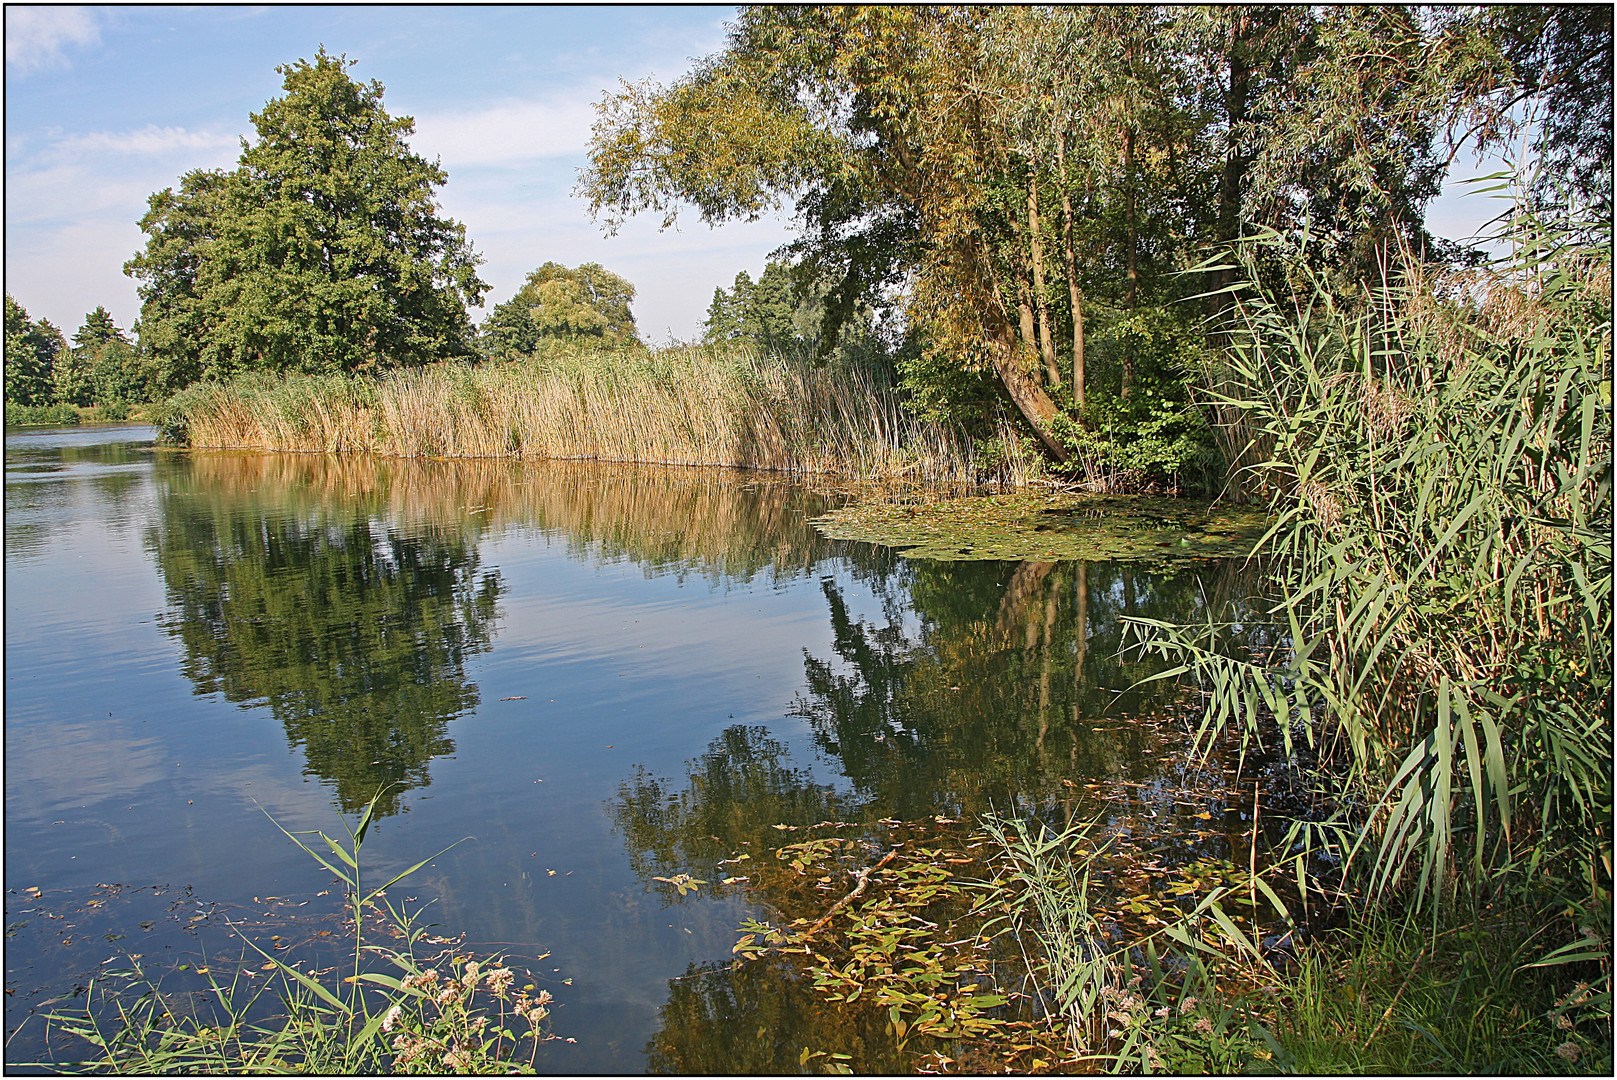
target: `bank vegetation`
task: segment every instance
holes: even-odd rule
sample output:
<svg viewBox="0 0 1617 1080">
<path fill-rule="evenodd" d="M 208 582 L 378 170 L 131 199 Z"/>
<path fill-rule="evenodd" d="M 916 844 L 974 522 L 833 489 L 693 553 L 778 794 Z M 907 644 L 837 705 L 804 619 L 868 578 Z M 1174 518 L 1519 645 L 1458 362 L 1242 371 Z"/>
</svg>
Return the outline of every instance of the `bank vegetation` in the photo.
<svg viewBox="0 0 1617 1080">
<path fill-rule="evenodd" d="M 797 475 L 827 473 L 931 483 L 1022 483 L 1038 466 L 1008 421 L 988 438 L 971 440 L 956 425 L 915 416 L 876 369 L 857 363 L 765 356 L 743 345 L 649 349 L 552 341 L 524 359 L 475 365 L 452 362 L 376 376 L 342 374 L 295 376 L 263 375 L 195 384 L 168 401 L 161 423 L 164 438 L 190 447 L 284 452 L 363 453 L 400 457 L 566 459 L 745 468 Z"/>
</svg>

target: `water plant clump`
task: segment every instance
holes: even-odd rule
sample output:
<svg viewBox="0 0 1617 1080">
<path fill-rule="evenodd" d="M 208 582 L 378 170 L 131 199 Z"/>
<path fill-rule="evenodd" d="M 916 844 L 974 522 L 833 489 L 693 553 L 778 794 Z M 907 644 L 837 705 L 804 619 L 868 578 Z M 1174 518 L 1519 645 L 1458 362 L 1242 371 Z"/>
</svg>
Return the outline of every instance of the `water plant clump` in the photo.
<svg viewBox="0 0 1617 1080">
<path fill-rule="evenodd" d="M 58 1071 L 190 1075 L 303 1072 L 357 1075 L 532 1072 L 540 1044 L 557 1038 L 548 1028 L 552 995 L 530 983 L 517 987 L 518 973 L 500 956 L 480 958 L 460 952 L 457 942 L 434 934 L 421 917 L 425 905 L 411 912 L 387 899 L 385 891 L 444 853 L 425 859 L 375 888 L 365 888 L 360 859 L 364 839 L 385 793 L 379 790 L 352 827 L 344 820 L 348 845 L 314 830 L 327 851 L 321 852 L 276 823 L 283 833 L 342 882 L 353 936 L 352 964 L 306 970 L 265 950 L 243 927 L 232 925 L 245 948 L 233 978 L 224 982 L 216 965 L 197 965 L 196 972 L 207 977 L 207 991 L 173 992 L 134 955 L 126 968 L 108 968 L 88 981 L 80 1008 L 43 1014 L 50 1033 L 64 1035 L 91 1049 L 88 1057 L 32 1063 Z"/>
<path fill-rule="evenodd" d="M 830 539 L 863 541 L 900 549 L 905 557 L 947 561 L 974 560 L 1122 560 L 1152 562 L 1186 557 L 1213 558 L 1248 556 L 1265 533 L 1269 521 L 1262 511 L 1196 500 L 1120 495 L 1041 494 L 1021 491 L 941 500 L 885 501 L 871 499 L 834 511 L 810 522 Z"/>
</svg>

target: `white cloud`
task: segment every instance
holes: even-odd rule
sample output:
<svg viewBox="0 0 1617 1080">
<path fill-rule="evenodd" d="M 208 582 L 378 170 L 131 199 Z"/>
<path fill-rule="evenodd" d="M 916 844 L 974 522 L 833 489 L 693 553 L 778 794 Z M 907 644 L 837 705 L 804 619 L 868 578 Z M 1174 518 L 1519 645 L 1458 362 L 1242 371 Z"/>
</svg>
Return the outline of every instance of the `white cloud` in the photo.
<svg viewBox="0 0 1617 1080">
<path fill-rule="evenodd" d="M 6 64 L 9 70 L 19 75 L 65 63 L 64 47 L 94 45 L 100 43 L 100 31 L 94 16 L 89 9 L 77 7 L 8 6 L 5 13 Z"/>
<path fill-rule="evenodd" d="M 533 159 L 575 156 L 586 152 L 595 114 L 589 98 L 564 96 L 538 101 L 510 101 L 477 110 L 417 115 L 413 149 L 427 157 L 438 156 L 445 168 L 490 165 L 508 165 Z"/>
<path fill-rule="evenodd" d="M 6 171 L 8 228 L 54 219 L 71 220 L 111 208 L 121 209 L 131 223 L 143 213 L 148 194 L 175 184 L 179 176 L 190 169 L 228 167 L 236 161 L 239 144 L 234 134 L 150 125 L 127 132 L 87 132 L 55 137 L 32 154 L 16 143 L 8 148 Z"/>
<path fill-rule="evenodd" d="M 124 132 L 92 132 L 70 136 L 53 142 L 46 153 L 52 158 L 76 160 L 92 156 L 125 155 L 158 156 L 179 152 L 208 152 L 226 148 L 235 152 L 239 146 L 238 135 L 214 131 L 196 131 L 177 126 L 160 127 L 150 124 L 143 128 Z"/>
</svg>

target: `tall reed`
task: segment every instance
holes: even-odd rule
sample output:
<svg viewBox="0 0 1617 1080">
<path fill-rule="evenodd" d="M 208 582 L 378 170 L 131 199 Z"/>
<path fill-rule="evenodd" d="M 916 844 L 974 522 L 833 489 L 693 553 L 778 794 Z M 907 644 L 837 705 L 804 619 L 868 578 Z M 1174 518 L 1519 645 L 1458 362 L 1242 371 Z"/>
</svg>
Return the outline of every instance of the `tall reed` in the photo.
<svg viewBox="0 0 1617 1080">
<path fill-rule="evenodd" d="M 757 355 L 747 350 L 682 347 L 648 351 L 553 345 L 526 360 L 477 366 L 450 364 L 393 373 L 379 380 L 333 376 L 250 377 L 226 384 L 199 384 L 173 399 L 163 426 L 170 439 L 196 447 L 332 453 L 365 452 L 388 456 L 553 458 L 750 468 L 796 474 L 833 473 L 876 479 L 961 483 L 988 481 L 1019 485 L 1037 468 L 1013 429 L 1005 424 L 990 466 L 961 431 L 908 414 L 893 389 L 865 365 Z"/>
<path fill-rule="evenodd" d="M 1373 895 L 1408 894 L 1418 904 L 1442 900 L 1463 884 L 1495 893 L 1555 883 L 1595 911 L 1609 908 L 1612 856 L 1612 339 L 1610 222 L 1603 247 L 1573 242 L 1577 227 L 1548 223 L 1523 210 L 1507 223 L 1510 254 L 1478 269 L 1435 273 L 1412 262 L 1356 315 L 1340 310 L 1306 265 L 1296 272 L 1313 290 L 1281 299 L 1253 286 L 1237 297 L 1245 328 L 1235 338 L 1220 402 L 1261 456 L 1251 472 L 1279 518 L 1263 545 L 1280 558 L 1275 621 L 1290 634 L 1292 649 L 1272 663 L 1231 655 L 1217 647 L 1217 627 L 1187 628 L 1137 621 L 1141 647 L 1176 658 L 1212 690 L 1204 728 L 1238 725 L 1255 738 L 1264 715 L 1274 716 L 1288 751 L 1294 736 L 1307 739 L 1347 771 L 1339 818 L 1300 826 L 1299 847 L 1334 844 Z M 1591 937 L 1576 935 L 1559 959 L 1610 956 L 1608 909 Z M 1281 237 L 1255 241 L 1281 250 Z"/>
</svg>

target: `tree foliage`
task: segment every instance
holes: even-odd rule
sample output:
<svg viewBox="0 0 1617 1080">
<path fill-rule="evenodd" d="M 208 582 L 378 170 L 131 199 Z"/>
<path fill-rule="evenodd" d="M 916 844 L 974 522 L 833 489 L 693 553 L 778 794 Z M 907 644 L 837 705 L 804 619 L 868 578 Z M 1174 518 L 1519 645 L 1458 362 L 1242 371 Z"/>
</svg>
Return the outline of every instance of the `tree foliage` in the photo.
<svg viewBox="0 0 1617 1080">
<path fill-rule="evenodd" d="M 350 62 L 319 51 L 315 58 L 280 67 L 285 93 L 251 116 L 258 138 L 243 148 L 236 170 L 188 172 L 178 186 L 153 194 L 140 226 L 148 238 L 145 250 L 124 266 L 140 283 L 143 343 L 164 363 L 168 390 L 205 377 L 259 369 L 310 372 L 369 370 L 420 364 L 466 353 L 470 326 L 465 306 L 480 303 L 487 286 L 475 275 L 478 262 L 461 225 L 441 215 L 434 196 L 448 174 L 409 149 L 412 119 L 390 117 L 383 107 L 381 83 L 358 84 L 345 74 Z"/>
<path fill-rule="evenodd" d="M 117 327 L 110 313 L 100 305 L 86 316 L 73 338 L 73 347 L 63 354 L 54 374 L 57 401 L 73 405 L 110 407 L 148 399 L 148 372 L 135 346 L 124 331 Z"/>
<path fill-rule="evenodd" d="M 20 304 L 7 292 L 4 302 L 5 307 L 4 320 L 5 356 L 4 393 L 6 404 L 27 406 L 42 406 L 54 402 L 53 370 L 57 359 L 67 351 L 67 344 L 60 331 L 45 318 L 35 323 Z"/>
<path fill-rule="evenodd" d="M 834 281 L 819 273 L 813 263 L 770 259 L 756 282 L 746 271 L 738 272 L 730 289 L 716 288 L 703 325 L 705 342 L 746 341 L 766 353 L 788 351 L 823 356 L 835 350 L 846 356 L 882 355 L 891 345 L 892 327 L 890 302 L 843 304 Z"/>
<path fill-rule="evenodd" d="M 1228 310 L 1229 270 L 1217 267 L 1186 275 L 1223 246 L 1260 228 L 1307 240 L 1342 298 L 1359 296 L 1397 249 L 1444 254 L 1422 228 L 1423 209 L 1443 179 L 1442 137 L 1496 139 L 1510 127 L 1506 96 L 1529 83 L 1530 68 L 1511 61 L 1501 21 L 1414 7 L 1257 7 L 901 8 L 769 6 L 745 9 L 724 46 L 670 86 L 626 84 L 601 102 L 582 193 L 611 229 L 631 214 L 653 211 L 669 226 L 685 206 L 710 223 L 749 219 L 790 204 L 802 226 L 789 252 L 832 281 L 831 316 L 896 283 L 905 286 L 908 322 L 925 352 L 911 373 L 988 372 L 1057 461 L 1072 456 L 1054 421 L 1063 412 L 1081 427 L 1095 363 L 1116 365 L 1101 377 L 1126 401 L 1151 376 L 1188 373 L 1138 371 L 1128 350 L 1086 354 L 1085 337 L 1155 307 L 1190 325 L 1210 314 L 1215 337 Z M 1530 35 L 1539 55 L 1560 57 L 1554 36 Z"/>
<path fill-rule="evenodd" d="M 639 342 L 631 307 L 636 291 L 634 284 L 593 262 L 571 269 L 549 260 L 528 275 L 523 286 L 512 299 L 495 307 L 480 329 L 486 353 L 495 356 L 532 355 L 542 338 L 591 339 L 613 346 Z"/>
</svg>

